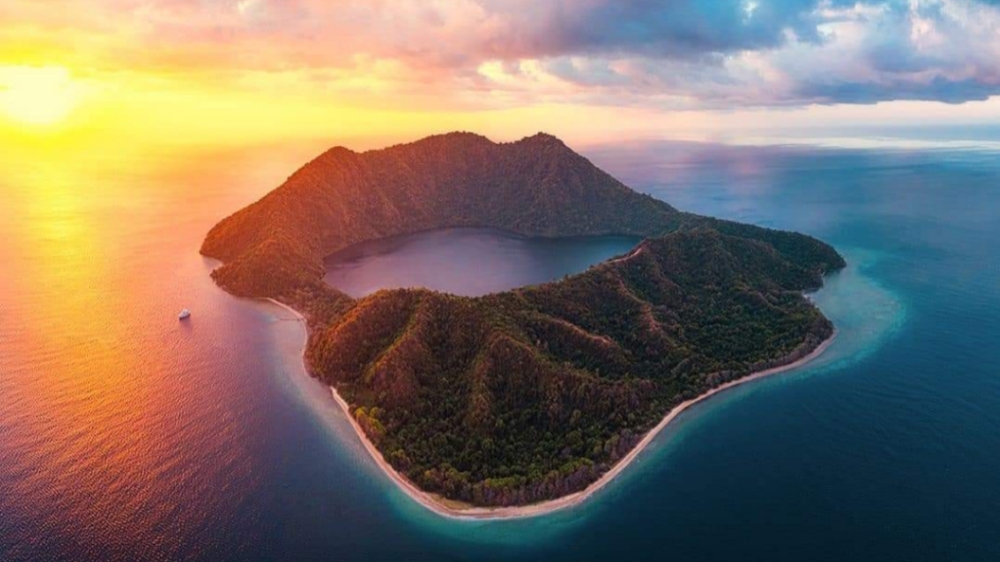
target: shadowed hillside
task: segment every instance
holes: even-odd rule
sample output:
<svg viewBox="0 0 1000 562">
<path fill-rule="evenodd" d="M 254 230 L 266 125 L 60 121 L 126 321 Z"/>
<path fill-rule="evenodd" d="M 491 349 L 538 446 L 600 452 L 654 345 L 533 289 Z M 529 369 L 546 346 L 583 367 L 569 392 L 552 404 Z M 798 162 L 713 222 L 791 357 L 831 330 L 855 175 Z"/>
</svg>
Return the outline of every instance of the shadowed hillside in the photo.
<svg viewBox="0 0 1000 562">
<path fill-rule="evenodd" d="M 218 224 L 207 236 L 201 252 L 227 263 L 214 274 L 219 284 L 239 295 L 277 294 L 274 288 L 320 276 L 323 257 L 363 241 L 445 227 L 492 227 L 528 236 L 565 236 L 610 234 L 649 235 L 675 227 L 679 215 L 671 206 L 642 194 L 636 193 L 549 135 L 540 134 L 514 143 L 498 144 L 472 133 L 454 133 L 360 154 L 341 147 L 331 149 L 293 174 L 280 188 Z M 240 273 L 248 268 L 259 272 L 258 262 L 271 263 L 278 253 L 289 255 L 276 263 L 294 260 L 295 268 L 276 268 L 269 274 L 279 280 L 272 284 L 259 276 Z"/>
</svg>

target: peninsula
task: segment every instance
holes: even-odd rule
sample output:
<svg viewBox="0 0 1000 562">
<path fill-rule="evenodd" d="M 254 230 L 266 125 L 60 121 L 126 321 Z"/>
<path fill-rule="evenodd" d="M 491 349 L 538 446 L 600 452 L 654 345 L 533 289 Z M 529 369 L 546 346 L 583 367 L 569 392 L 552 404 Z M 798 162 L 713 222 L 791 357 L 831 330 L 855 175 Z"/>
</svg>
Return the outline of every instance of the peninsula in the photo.
<svg viewBox="0 0 1000 562">
<path fill-rule="evenodd" d="M 578 502 L 619 472 L 663 426 L 687 405 L 739 382 L 787 368 L 816 355 L 835 333 L 832 325 L 802 293 L 822 286 L 822 276 L 846 265 L 835 249 L 812 237 L 684 213 L 652 197 L 635 192 L 550 135 L 540 134 L 511 143 L 496 143 L 472 133 L 451 133 L 361 154 L 338 146 L 296 171 L 282 186 L 213 227 L 200 251 L 223 262 L 212 278 L 233 295 L 272 299 L 302 314 L 309 329 L 303 361 L 310 374 L 328 383 L 374 457 L 411 496 L 443 514 L 462 516 L 510 516 L 535 514 Z M 631 252 L 559 281 L 473 298 L 419 289 L 384 290 L 356 300 L 323 283 L 323 258 L 361 242 L 433 229 L 489 226 L 527 236 L 633 235 L 644 238 Z"/>
</svg>

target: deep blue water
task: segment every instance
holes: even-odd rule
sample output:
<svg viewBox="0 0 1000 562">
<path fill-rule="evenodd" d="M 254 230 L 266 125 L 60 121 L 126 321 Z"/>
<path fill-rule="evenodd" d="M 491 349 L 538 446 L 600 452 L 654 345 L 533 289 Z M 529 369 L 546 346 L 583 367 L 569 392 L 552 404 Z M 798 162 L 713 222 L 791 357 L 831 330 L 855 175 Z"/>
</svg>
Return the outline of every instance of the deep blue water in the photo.
<svg viewBox="0 0 1000 562">
<path fill-rule="evenodd" d="M 535 519 L 501 523 L 442 520 L 412 503 L 375 469 L 323 387 L 297 370 L 302 328 L 276 307 L 233 299 L 212 286 L 206 275 L 213 265 L 196 255 L 198 241 L 214 220 L 271 188 L 289 163 L 254 172 L 255 193 L 234 192 L 229 171 L 206 175 L 206 188 L 178 203 L 169 189 L 156 193 L 157 213 L 114 226 L 101 245 L 62 257 L 72 265 L 110 256 L 152 274 L 140 293 L 120 303 L 82 288 L 54 302 L 47 293 L 56 283 L 17 284 L 14 273 L 57 276 L 42 263 L 19 266 L 17 244 L 0 245 L 5 263 L 15 263 L 0 305 L 0 560 L 699 560 L 837 561 L 852 560 L 1000 560 L 1000 288 L 1000 154 L 983 150 L 861 150 L 664 144 L 589 150 L 592 160 L 629 184 L 682 209 L 816 235 L 839 248 L 851 264 L 813 297 L 839 327 L 839 338 L 824 356 L 804 369 L 737 388 L 687 411 L 621 478 L 578 508 Z M 402 244 L 353 263 L 353 275 L 364 277 L 365 263 L 409 263 L 414 245 Z M 462 232 L 433 238 L 437 254 L 468 254 Z M 77 310 L 120 310 L 96 323 L 58 321 Z M 20 213 L 0 211 L 0 234 L 16 242 Z M 115 270 L 80 278 L 80 287 L 118 282 Z M 183 304 L 196 312 L 190 328 L 182 331 L 171 318 Z M 97 197 L 82 208 L 98 215 L 114 207 Z M 455 277 L 476 283 L 474 266 Z M 129 185 L 166 179 L 139 175 Z M 41 240 L 58 239 L 63 230 L 45 231 Z M 82 346 L 67 357 L 66 345 Z"/>
<path fill-rule="evenodd" d="M 580 271 L 609 258 L 627 253 L 642 239 L 634 237 L 620 236 L 553 238 L 548 239 L 528 238 L 492 229 L 463 228 L 459 229 L 443 229 L 360 244 L 328 258 L 326 281 L 351 296 L 361 297 L 383 288 L 424 287 L 459 295 L 476 296 L 555 280 Z"/>
</svg>

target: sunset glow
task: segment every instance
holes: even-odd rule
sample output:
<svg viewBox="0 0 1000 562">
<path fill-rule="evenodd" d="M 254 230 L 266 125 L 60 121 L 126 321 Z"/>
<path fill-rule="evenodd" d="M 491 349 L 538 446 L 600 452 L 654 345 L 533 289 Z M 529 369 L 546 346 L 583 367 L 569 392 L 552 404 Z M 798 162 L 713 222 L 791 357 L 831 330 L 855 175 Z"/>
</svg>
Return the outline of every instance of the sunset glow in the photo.
<svg viewBox="0 0 1000 562">
<path fill-rule="evenodd" d="M 35 67 L 19 66 L 0 67 L 0 110 L 10 119 L 21 124 L 45 126 L 57 123 L 66 118 L 80 103 L 82 95 L 79 85 L 73 82 L 69 70 L 60 66 Z"/>
<path fill-rule="evenodd" d="M 989 123 L 1000 119 L 996 26 L 1000 24 L 1000 6 L 980 0 L 939 0 L 842 2 L 827 0 L 649 3 L 463 0 L 456 2 L 269 0 L 196 1 L 192 0 L 100 0 L 89 2 L 11 0 L 0 5 L 0 130 L 121 135 L 160 142 L 240 143 L 300 138 L 345 139 L 366 147 L 461 127 L 509 140 L 544 129 L 574 142 L 661 137 L 705 139 L 729 138 L 783 127 L 801 129 L 844 126 Z"/>
</svg>

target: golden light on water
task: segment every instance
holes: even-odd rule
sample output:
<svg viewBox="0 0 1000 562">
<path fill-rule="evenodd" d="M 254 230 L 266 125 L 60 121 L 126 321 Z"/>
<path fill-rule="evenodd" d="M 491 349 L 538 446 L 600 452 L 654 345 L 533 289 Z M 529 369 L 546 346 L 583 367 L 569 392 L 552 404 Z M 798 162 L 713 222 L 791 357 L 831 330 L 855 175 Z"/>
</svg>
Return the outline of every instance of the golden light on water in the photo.
<svg viewBox="0 0 1000 562">
<path fill-rule="evenodd" d="M 1 504 L 18 506 L 35 528 L 57 528 L 76 544 L 95 545 L 112 560 L 118 551 L 143 549 L 140 529 L 166 528 L 183 535 L 230 508 L 220 503 L 199 510 L 188 497 L 204 494 L 220 471 L 229 479 L 243 470 L 240 428 L 212 413 L 213 425 L 190 422 L 240 388 L 220 386 L 218 375 L 228 368 L 214 340 L 228 331 L 227 323 L 211 324 L 225 315 L 211 312 L 218 296 L 196 247 L 209 223 L 235 201 L 218 202 L 213 186 L 232 182 L 235 199 L 253 198 L 244 191 L 254 176 L 241 174 L 249 157 L 234 156 L 213 173 L 202 151 L 145 151 L 124 143 L 67 146 L 40 134 L 38 144 L 0 134 L 0 192 L 5 196 L 0 208 L 0 345 L 0 431 L 6 475 L 16 475 L 4 489 Z M 175 310 L 184 305 L 198 312 L 193 322 L 179 324 Z M 237 455 L 214 456 L 232 446 Z M 192 376 L 211 371 L 214 377 Z"/>
<path fill-rule="evenodd" d="M 67 68 L 60 66 L 33 67 L 29 66 L 1 66 L 0 71 L 0 109 L 9 119 L 27 125 L 53 125 L 66 119 L 80 103 L 83 94 L 81 86 L 75 81 Z"/>
</svg>

